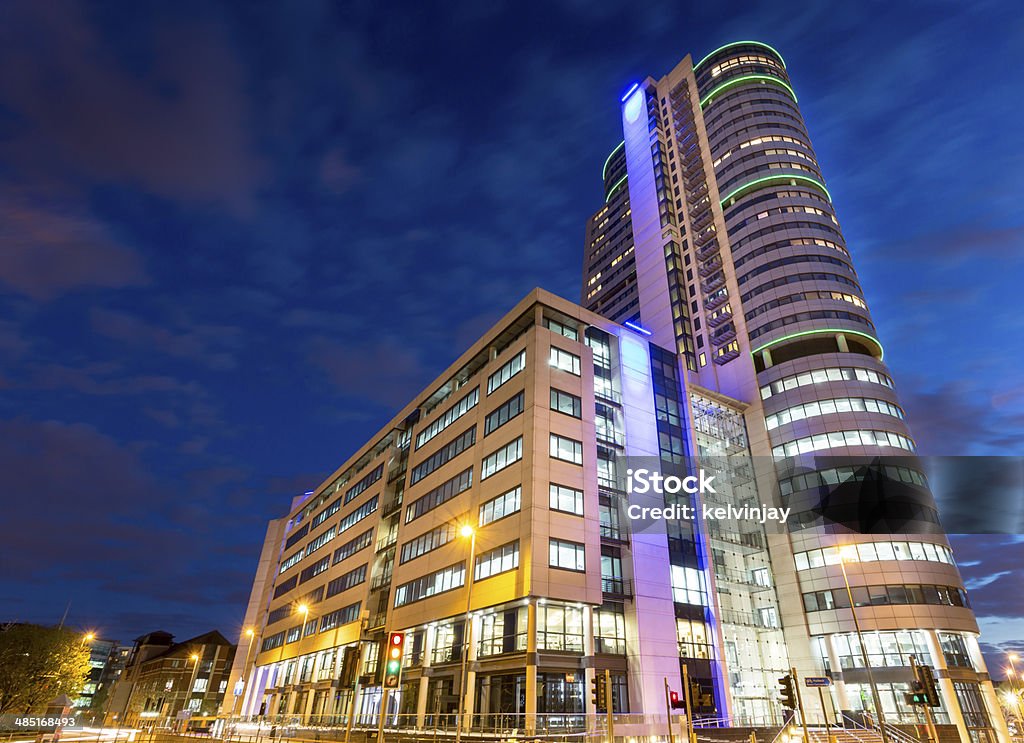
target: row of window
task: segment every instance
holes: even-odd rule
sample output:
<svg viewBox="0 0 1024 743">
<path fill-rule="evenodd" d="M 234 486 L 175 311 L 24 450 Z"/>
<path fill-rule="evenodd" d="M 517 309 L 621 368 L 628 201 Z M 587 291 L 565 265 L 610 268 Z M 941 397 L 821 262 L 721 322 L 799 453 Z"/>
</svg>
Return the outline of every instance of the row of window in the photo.
<svg viewBox="0 0 1024 743">
<path fill-rule="evenodd" d="M 802 454 L 831 449 L 858 446 L 898 448 L 913 452 L 917 447 L 912 440 L 905 436 L 893 432 L 876 430 L 845 430 L 805 437 L 773 447 L 773 456 L 777 458 L 797 456 Z"/>
<path fill-rule="evenodd" d="M 479 400 L 479 386 L 470 392 L 449 408 L 433 422 L 418 433 L 416 439 L 416 445 L 417 449 L 435 437 L 476 406 Z"/>
<path fill-rule="evenodd" d="M 831 382 L 850 381 L 864 382 L 881 385 L 892 389 L 894 385 L 892 380 L 884 374 L 870 369 L 855 367 L 829 367 L 799 373 L 784 377 L 760 388 L 761 398 L 766 400 L 773 395 L 801 387 Z"/>
<path fill-rule="evenodd" d="M 907 585 L 884 585 L 858 586 L 851 589 L 855 606 L 902 605 L 941 605 L 957 607 L 969 607 L 966 592 L 959 587 L 949 586 L 911 584 Z M 829 589 L 822 591 L 812 592 L 803 594 L 805 610 L 809 612 L 847 608 L 850 608 L 849 597 L 844 589 Z"/>
<path fill-rule="evenodd" d="M 749 291 L 741 295 L 741 300 L 745 303 L 749 301 L 754 297 L 763 293 L 788 284 L 810 281 L 827 281 L 841 283 L 861 291 L 859 284 L 850 278 L 833 273 L 825 272 L 802 272 L 783 276 L 765 283 L 761 283 Z M 811 293 L 824 294 L 821 292 L 802 293 L 801 298 L 810 298 Z M 835 296 L 819 297 L 820 298 L 841 298 Z M 844 294 L 842 298 L 849 296 Z"/>
<path fill-rule="evenodd" d="M 858 482 L 868 479 L 875 479 L 880 475 L 895 482 L 902 482 L 927 487 L 927 482 L 924 475 L 918 471 L 904 466 L 888 465 L 876 465 L 870 469 L 850 466 L 832 468 L 799 474 L 779 481 L 781 495 L 790 495 L 795 492 L 821 487 L 834 487 L 847 482 Z"/>
<path fill-rule="evenodd" d="M 843 555 L 848 562 L 867 562 L 893 560 L 907 560 L 937 562 L 953 565 L 954 561 L 952 552 L 948 547 L 927 542 L 899 541 L 884 541 L 882 542 L 863 542 L 844 548 Z M 795 553 L 794 558 L 798 571 L 829 565 L 837 565 L 841 563 L 839 547 L 827 547 Z"/>
<path fill-rule="evenodd" d="M 336 549 L 333 556 L 333 564 L 337 564 L 367 547 L 372 543 L 373 533 L 373 529 L 371 528 L 343 545 Z"/>
<path fill-rule="evenodd" d="M 430 455 L 411 470 L 409 477 L 409 484 L 412 485 L 423 479 L 436 470 L 475 444 L 476 440 L 476 426 L 474 425 L 462 434 Z"/>
<path fill-rule="evenodd" d="M 524 392 L 521 391 L 485 417 L 484 436 L 488 435 L 522 413 L 524 409 Z"/>
<path fill-rule="evenodd" d="M 361 584 L 366 580 L 368 564 L 364 564 L 328 582 L 326 588 L 326 595 L 328 598 Z"/>
<path fill-rule="evenodd" d="M 727 225 L 731 224 L 733 218 L 743 211 L 764 202 L 786 199 L 804 199 L 813 200 L 829 206 L 829 202 L 818 191 L 810 187 L 790 186 L 792 188 L 801 190 L 773 190 L 766 192 L 752 192 L 751 197 L 744 197 L 740 203 L 723 214 Z"/>
<path fill-rule="evenodd" d="M 800 237 L 781 240 L 758 246 L 743 255 L 737 255 L 733 263 L 737 270 L 744 264 L 768 253 L 791 247 L 824 247 L 849 257 L 848 251 L 839 243 L 821 238 Z M 771 286 L 767 282 L 764 286 Z"/>
<path fill-rule="evenodd" d="M 463 561 L 396 587 L 394 606 L 399 607 L 413 603 L 463 586 L 465 582 L 465 565 Z"/>
<path fill-rule="evenodd" d="M 347 504 L 353 500 L 368 489 L 371 485 L 380 480 L 383 475 L 384 464 L 382 463 L 369 473 L 358 481 L 346 491 L 344 498 L 344 504 Z"/>
<path fill-rule="evenodd" d="M 779 135 L 775 134 L 756 137 L 745 141 L 730 149 L 712 163 L 713 168 L 717 168 L 723 161 L 729 158 L 738 151 L 757 145 L 769 143 L 787 143 L 796 144 L 805 147 L 810 150 L 810 145 L 799 139 L 784 135 Z"/>
<path fill-rule="evenodd" d="M 473 468 L 470 467 L 447 481 L 436 487 L 411 503 L 406 507 L 405 522 L 408 523 L 436 508 L 460 494 L 471 487 L 472 481 Z"/>
<path fill-rule="evenodd" d="M 862 324 L 873 330 L 874 326 L 870 320 L 859 314 L 836 310 L 818 310 L 798 313 L 786 316 L 757 327 L 753 330 L 749 331 L 748 336 L 750 341 L 769 332 L 791 325 L 812 320 L 831 320 L 835 319 L 851 321 Z"/>
<path fill-rule="evenodd" d="M 324 615 L 320 620 L 319 632 L 324 632 L 349 623 L 357 621 L 360 615 L 361 601 L 350 605 Z"/>
<path fill-rule="evenodd" d="M 478 526 L 482 527 L 519 511 L 521 507 L 521 486 L 517 486 L 511 490 L 487 501 L 479 506 Z"/>
<path fill-rule="evenodd" d="M 484 457 L 481 464 L 481 480 L 484 480 L 518 461 L 522 459 L 522 447 L 523 439 L 521 436 L 489 455 Z"/>
<path fill-rule="evenodd" d="M 800 302 L 816 300 L 829 300 L 846 302 L 865 310 L 867 304 L 858 296 L 843 292 L 831 290 L 808 290 L 778 297 L 765 302 L 745 313 L 745 318 L 748 322 L 760 315 L 783 306 Z"/>
<path fill-rule="evenodd" d="M 735 249 L 737 253 L 743 246 L 760 240 L 771 234 L 791 230 L 802 229 L 823 232 L 842 240 L 842 235 L 834 224 L 826 224 L 821 222 L 800 220 L 800 221 L 789 220 L 784 222 L 770 225 L 750 233 L 735 241 Z M 738 268 L 741 264 L 750 259 L 747 255 L 742 261 L 737 260 L 734 265 Z M 844 248 L 843 252 L 848 255 Z"/>
<path fill-rule="evenodd" d="M 782 425 L 809 418 L 838 413 L 857 412 L 869 412 L 887 415 L 903 420 L 904 416 L 903 410 L 893 403 L 881 399 L 857 397 L 853 398 L 833 398 L 805 403 L 789 407 L 765 417 L 767 429 L 772 430 Z"/>
<path fill-rule="evenodd" d="M 403 544 L 400 551 L 400 565 L 430 552 L 454 540 L 456 532 L 456 527 L 454 521 L 440 526 Z"/>
<path fill-rule="evenodd" d="M 796 213 L 811 214 L 828 218 L 834 223 L 838 224 L 833 214 L 818 207 L 806 205 L 784 205 L 763 210 L 736 223 L 728 225 L 729 233 L 735 235 L 748 224 L 754 225 L 761 220 L 775 216 Z"/>
<path fill-rule="evenodd" d="M 492 549 L 476 557 L 474 571 L 474 580 L 478 581 L 509 571 L 519 568 L 519 539 Z"/>
<path fill-rule="evenodd" d="M 488 395 L 492 393 L 506 383 L 525 368 L 526 360 L 526 351 L 523 350 L 503 365 L 488 377 L 487 388 Z"/>
</svg>

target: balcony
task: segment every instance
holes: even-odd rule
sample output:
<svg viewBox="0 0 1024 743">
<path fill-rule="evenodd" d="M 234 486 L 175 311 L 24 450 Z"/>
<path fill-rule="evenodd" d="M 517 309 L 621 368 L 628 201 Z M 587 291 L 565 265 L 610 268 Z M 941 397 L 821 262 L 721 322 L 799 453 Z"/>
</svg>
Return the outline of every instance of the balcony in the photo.
<svg viewBox="0 0 1024 743">
<path fill-rule="evenodd" d="M 632 581 L 620 578 L 602 577 L 602 592 L 607 596 L 619 598 L 632 598 Z"/>
<path fill-rule="evenodd" d="M 395 531 L 390 532 L 379 539 L 376 546 L 376 551 L 383 551 L 395 545 L 398 540 L 398 534 L 396 529 Z"/>
<path fill-rule="evenodd" d="M 370 588 L 371 591 L 375 591 L 389 586 L 392 578 L 392 573 L 388 572 L 377 576 L 372 580 Z"/>
<path fill-rule="evenodd" d="M 594 394 L 597 399 L 603 402 L 606 402 L 621 407 L 622 401 L 621 394 L 613 390 L 600 388 L 595 388 Z"/>
<path fill-rule="evenodd" d="M 595 437 L 598 442 L 605 445 L 620 448 L 624 447 L 624 436 L 620 431 L 598 430 L 595 433 Z"/>
<path fill-rule="evenodd" d="M 721 291 L 707 298 L 704 303 L 705 309 L 711 311 L 715 309 L 728 301 L 729 296 L 727 290 L 723 289 Z"/>
<path fill-rule="evenodd" d="M 383 505 L 381 512 L 381 518 L 386 518 L 401 509 L 403 499 L 402 495 L 400 495 L 392 498 Z"/>
<path fill-rule="evenodd" d="M 701 276 L 706 278 L 714 273 L 723 266 L 723 260 L 719 252 L 708 260 L 702 263 L 698 271 Z"/>
<path fill-rule="evenodd" d="M 726 344 L 735 338 L 737 333 L 734 325 L 727 325 L 711 335 L 711 341 L 716 347 L 721 346 Z"/>
<path fill-rule="evenodd" d="M 717 239 L 715 239 L 696 250 L 697 259 L 702 261 L 707 259 L 719 252 L 720 248 Z"/>
<path fill-rule="evenodd" d="M 707 318 L 707 324 L 712 327 L 716 327 L 720 326 L 732 318 L 733 316 L 731 311 L 724 310 L 712 315 Z"/>
<path fill-rule="evenodd" d="M 740 351 L 737 349 L 733 349 L 726 351 L 720 355 L 714 355 L 713 362 L 719 365 L 723 365 L 736 358 L 740 355 Z"/>
<path fill-rule="evenodd" d="M 701 287 L 703 294 L 707 295 L 711 294 L 725 285 L 725 276 L 720 271 L 709 279 L 701 283 Z"/>
<path fill-rule="evenodd" d="M 605 541 L 619 543 L 624 543 L 628 541 L 619 526 L 600 524 L 600 538 Z"/>
<path fill-rule="evenodd" d="M 389 470 L 386 483 L 390 484 L 402 477 L 406 474 L 408 467 L 407 458 L 404 458 L 402 462 L 396 467 L 390 470 Z"/>
</svg>

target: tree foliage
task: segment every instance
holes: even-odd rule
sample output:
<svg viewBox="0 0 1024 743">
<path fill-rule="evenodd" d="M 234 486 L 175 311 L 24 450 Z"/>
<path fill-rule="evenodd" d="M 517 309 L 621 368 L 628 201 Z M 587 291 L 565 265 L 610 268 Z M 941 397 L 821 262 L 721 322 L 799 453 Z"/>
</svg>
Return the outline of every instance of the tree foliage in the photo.
<svg viewBox="0 0 1024 743">
<path fill-rule="evenodd" d="M 25 624 L 0 626 L 0 713 L 22 714 L 43 711 L 50 702 L 60 695 L 77 696 L 86 681 L 89 671 L 90 648 L 83 636 L 68 629 Z"/>
</svg>

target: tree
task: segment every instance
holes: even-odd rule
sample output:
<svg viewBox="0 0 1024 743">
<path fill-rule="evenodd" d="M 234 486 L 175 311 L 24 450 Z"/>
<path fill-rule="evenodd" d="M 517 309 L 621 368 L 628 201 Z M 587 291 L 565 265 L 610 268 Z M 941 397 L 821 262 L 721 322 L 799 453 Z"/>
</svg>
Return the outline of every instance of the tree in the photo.
<svg viewBox="0 0 1024 743">
<path fill-rule="evenodd" d="M 88 678 L 90 651 L 88 644 L 82 636 L 66 628 L 48 627 L 26 624 L 0 625 L 0 713 L 27 713 L 44 710 L 47 704 L 59 695 L 77 696 Z"/>
</svg>

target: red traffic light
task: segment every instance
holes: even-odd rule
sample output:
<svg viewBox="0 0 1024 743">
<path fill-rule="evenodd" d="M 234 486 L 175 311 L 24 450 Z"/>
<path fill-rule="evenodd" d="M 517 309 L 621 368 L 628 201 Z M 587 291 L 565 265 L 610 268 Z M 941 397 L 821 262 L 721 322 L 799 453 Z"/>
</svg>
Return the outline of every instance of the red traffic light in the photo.
<svg viewBox="0 0 1024 743">
<path fill-rule="evenodd" d="M 678 700 L 678 693 L 674 691 L 670 692 L 670 701 L 674 703 L 679 701 Z"/>
<path fill-rule="evenodd" d="M 391 633 L 391 637 L 390 642 L 394 645 L 401 645 L 404 639 L 403 633 Z"/>
</svg>

